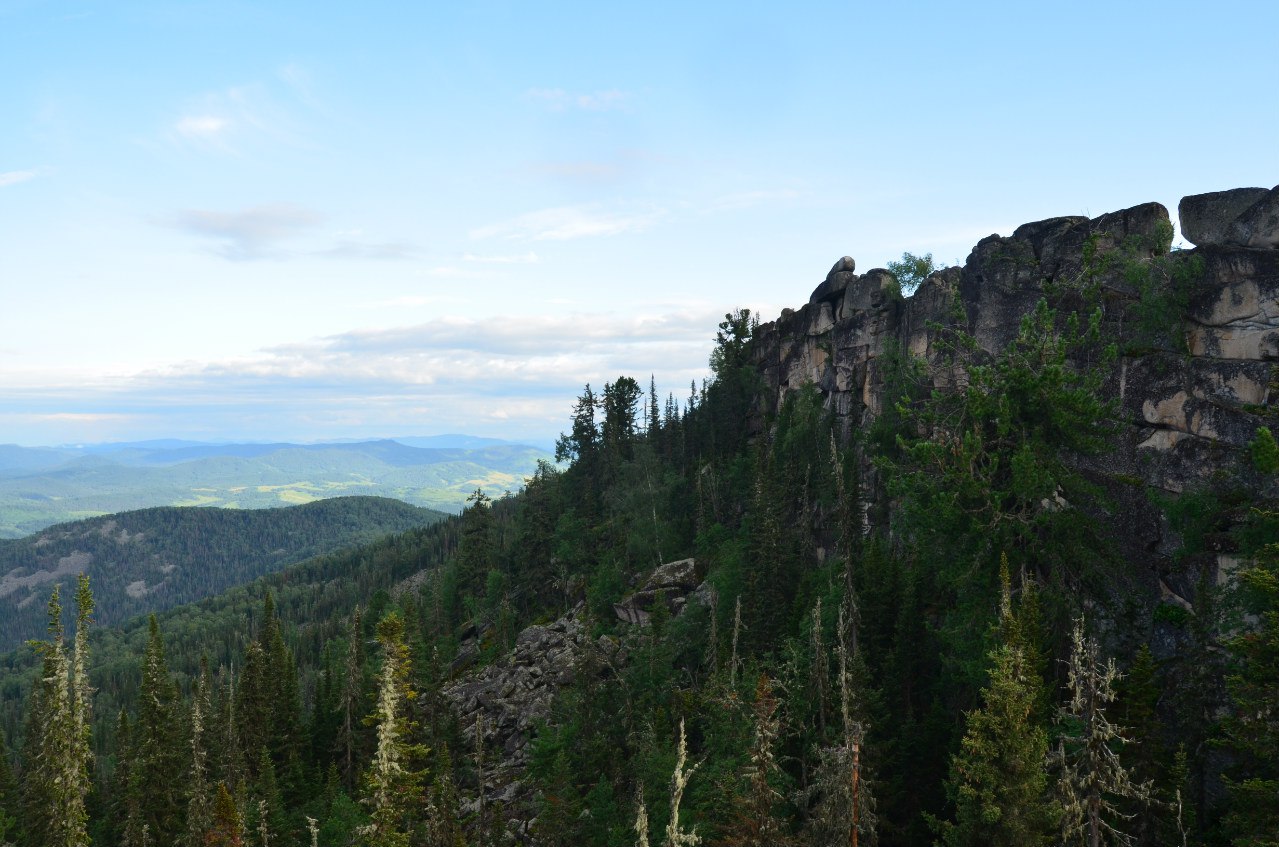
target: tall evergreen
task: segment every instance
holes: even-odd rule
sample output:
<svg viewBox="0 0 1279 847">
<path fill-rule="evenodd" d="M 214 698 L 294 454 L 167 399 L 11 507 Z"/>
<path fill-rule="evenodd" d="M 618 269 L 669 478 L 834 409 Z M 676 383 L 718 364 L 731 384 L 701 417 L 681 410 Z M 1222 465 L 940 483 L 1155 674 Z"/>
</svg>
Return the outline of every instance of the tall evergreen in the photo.
<svg viewBox="0 0 1279 847">
<path fill-rule="evenodd" d="M 989 682 L 981 693 L 981 706 L 967 714 L 966 727 L 959 752 L 952 758 L 948 789 L 955 809 L 953 821 L 939 823 L 938 830 L 946 847 L 1028 847 L 1049 844 L 1059 814 L 1048 795 L 1048 777 L 1045 765 L 1048 748 L 1048 734 L 1040 720 L 1042 682 L 1028 658 L 1028 650 L 1013 621 L 1006 569 L 1003 576 L 1001 611 L 1001 641 L 990 654 Z"/>
<path fill-rule="evenodd" d="M 17 783 L 14 777 L 8 745 L 3 730 L 0 730 L 0 844 L 6 847 L 18 841 L 20 834 L 18 824 L 18 814 L 20 810 L 20 800 Z"/>
<path fill-rule="evenodd" d="M 370 811 L 371 822 L 361 830 L 363 843 L 369 847 L 404 847 L 413 842 L 415 832 L 422 823 L 423 801 L 421 787 L 423 776 L 419 763 L 426 750 L 413 741 L 414 726 L 406 717 L 408 703 L 416 696 L 411 684 L 411 665 L 408 650 L 404 642 L 404 624 L 398 613 L 392 612 L 378 623 L 378 639 L 383 651 L 383 663 L 379 681 L 377 707 L 371 718 L 377 729 L 377 747 L 365 779 L 366 790 L 365 801 Z"/>
<path fill-rule="evenodd" d="M 212 793 L 209 778 L 206 732 L 210 708 L 209 687 L 211 683 L 206 664 L 202 670 L 192 702 L 190 717 L 190 763 L 187 780 L 188 794 L 184 843 L 189 847 L 203 847 L 206 836 L 212 824 L 213 804 L 215 797 Z"/>
<path fill-rule="evenodd" d="M 1072 649 L 1068 664 L 1068 682 L 1071 698 L 1059 714 L 1067 729 L 1053 758 L 1059 767 L 1058 793 L 1061 804 L 1061 829 L 1063 844 L 1099 847 L 1104 843 L 1127 845 L 1132 839 L 1120 827 L 1125 815 L 1117 804 L 1119 800 L 1152 801 L 1150 783 L 1135 783 L 1121 762 L 1116 748 L 1131 740 L 1123 735 L 1123 729 L 1111 723 L 1106 714 L 1106 707 L 1115 700 L 1114 682 L 1119 675 L 1113 659 L 1101 665 L 1097 641 L 1084 636 L 1083 617 L 1077 619 L 1072 634 Z"/>
<path fill-rule="evenodd" d="M 25 842 L 33 847 L 82 847 L 89 843 L 86 801 L 91 786 L 90 707 L 91 692 L 87 678 L 87 632 L 94 606 L 86 575 L 80 575 L 77 593 L 77 628 L 71 657 L 65 652 L 59 585 L 53 587 L 48 607 L 48 641 L 34 644 L 42 657 L 41 674 L 32 695 L 23 760 Z"/>
<path fill-rule="evenodd" d="M 132 728 L 134 750 L 131 771 L 141 805 L 142 822 L 151 844 L 176 844 L 182 837 L 186 804 L 185 789 L 188 766 L 181 707 L 176 685 L 169 672 L 164 643 L 157 619 L 153 614 L 149 620 L 149 638 L 145 656 L 136 721 Z"/>
<path fill-rule="evenodd" d="M 1235 664 L 1227 683 L 1233 708 L 1225 724 L 1226 738 L 1242 760 L 1244 777 L 1237 775 L 1229 783 L 1230 807 L 1226 822 L 1235 847 L 1279 847 L 1279 543 L 1271 543 L 1262 549 L 1253 565 L 1240 576 L 1249 611 L 1255 615 L 1255 625 L 1236 635 L 1229 644 Z"/>
</svg>

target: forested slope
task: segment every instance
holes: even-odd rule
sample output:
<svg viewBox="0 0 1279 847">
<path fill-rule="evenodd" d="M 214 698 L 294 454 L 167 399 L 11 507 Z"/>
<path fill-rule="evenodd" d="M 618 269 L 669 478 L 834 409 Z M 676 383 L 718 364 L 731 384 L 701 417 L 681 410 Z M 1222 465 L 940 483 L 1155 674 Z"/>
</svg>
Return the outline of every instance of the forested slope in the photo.
<svg viewBox="0 0 1279 847">
<path fill-rule="evenodd" d="M 930 274 L 913 300 L 900 295 L 910 267 L 826 280 L 806 309 L 761 328 L 746 311 L 727 314 L 716 335 L 709 381 L 679 401 L 624 376 L 580 395 L 558 449 L 564 470 L 543 463 L 520 495 L 493 501 L 476 494 L 461 517 L 345 554 L 321 557 L 217 598 L 92 638 L 83 648 L 95 699 L 96 786 L 85 807 L 95 843 L 541 845 L 714 844 L 1051 845 L 1111 843 L 1264 846 L 1279 832 L 1279 449 L 1272 435 L 1276 395 L 1219 407 L 1216 430 L 1153 399 L 1148 415 L 1122 375 L 1167 359 L 1192 375 L 1229 364 L 1195 362 L 1186 341 L 1205 331 L 1188 309 L 1250 286 L 1259 303 L 1253 323 L 1279 316 L 1279 279 L 1269 247 L 1173 255 L 1146 211 L 1028 225 L 1011 244 L 984 240 L 964 267 Z M 46 730 L 83 720 L 62 634 L 55 628 L 42 652 L 10 656 L 0 691 L 25 787 L 0 790 L 22 845 L 50 845 L 50 795 L 78 781 L 85 753 Z M 933 313 L 914 343 L 893 345 L 882 330 L 903 314 Z M 689 557 L 675 583 L 653 582 L 659 564 Z M 1246 393 L 1261 366 L 1244 359 L 1233 384 Z M 982 311 L 989 302 L 1021 303 L 997 321 Z M 857 330 L 885 345 L 868 356 Z"/>
<path fill-rule="evenodd" d="M 99 625 L 111 626 L 143 612 L 161 610 L 223 591 L 312 556 L 440 520 L 444 514 L 386 498 L 348 497 L 325 500 L 295 507 L 255 510 L 232 510 L 209 508 L 152 508 L 58 525 L 21 540 L 0 540 L 0 650 L 9 650 L 44 631 L 44 602 L 53 581 L 69 582 L 75 573 L 87 572 L 93 580 Z"/>
</svg>

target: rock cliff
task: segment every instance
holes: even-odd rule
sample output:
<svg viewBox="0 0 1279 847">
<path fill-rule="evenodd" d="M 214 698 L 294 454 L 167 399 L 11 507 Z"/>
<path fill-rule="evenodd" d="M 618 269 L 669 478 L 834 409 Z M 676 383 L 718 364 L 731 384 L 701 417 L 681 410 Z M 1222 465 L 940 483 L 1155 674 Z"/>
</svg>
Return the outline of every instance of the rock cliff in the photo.
<svg viewBox="0 0 1279 847">
<path fill-rule="evenodd" d="M 1106 389 L 1117 399 L 1124 429 L 1110 453 L 1087 460 L 1086 471 L 1105 486 L 1122 529 L 1117 538 L 1154 597 L 1177 603 L 1192 594 L 1197 575 L 1171 565 L 1177 527 L 1169 527 L 1148 490 L 1177 494 L 1209 485 L 1222 474 L 1260 499 L 1279 495 L 1276 477 L 1252 473 L 1246 452 L 1259 427 L 1276 424 L 1279 409 L 1279 189 L 1250 188 L 1186 197 L 1178 207 L 1184 236 L 1195 248 L 1169 252 L 1172 230 L 1167 208 L 1152 202 L 1093 218 L 1063 217 L 1025 224 L 1008 236 L 990 235 L 975 246 L 962 266 L 936 271 L 905 297 L 890 271 L 875 268 L 859 275 L 850 256 L 838 260 L 805 305 L 757 328 L 754 357 L 775 405 L 807 383 L 815 384 L 847 433 L 868 426 L 885 404 L 884 364 L 891 353 L 905 352 L 929 362 L 938 387 L 947 379 L 937 354 L 941 334 L 954 327 L 970 333 L 984 353 L 995 355 L 1015 337 L 1021 319 L 1048 293 L 1079 284 L 1086 274 L 1101 286 L 1105 329 L 1122 351 Z M 1211 566 L 1224 573 L 1234 560 L 1224 551 Z"/>
</svg>

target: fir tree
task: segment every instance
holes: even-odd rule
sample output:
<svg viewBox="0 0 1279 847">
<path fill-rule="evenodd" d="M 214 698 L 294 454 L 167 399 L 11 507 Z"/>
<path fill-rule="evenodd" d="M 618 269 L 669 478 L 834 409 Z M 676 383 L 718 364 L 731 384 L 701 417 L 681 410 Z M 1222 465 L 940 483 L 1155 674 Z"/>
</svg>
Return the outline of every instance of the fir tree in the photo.
<svg viewBox="0 0 1279 847">
<path fill-rule="evenodd" d="M 1149 803 L 1152 799 L 1150 783 L 1134 783 L 1113 746 L 1130 741 L 1106 716 L 1105 709 L 1115 699 L 1114 684 L 1119 675 L 1112 659 L 1102 666 L 1096 641 L 1085 637 L 1083 619 L 1078 618 L 1072 633 L 1072 649 L 1068 664 L 1068 684 L 1072 697 L 1060 714 L 1061 720 L 1078 734 L 1063 735 L 1052 759 L 1061 767 L 1058 788 L 1061 805 L 1061 829 L 1063 844 L 1099 847 L 1104 843 L 1127 845 L 1133 840 L 1117 827 L 1126 816 L 1116 804 L 1119 798 Z"/>
<path fill-rule="evenodd" d="M 360 831 L 367 847 L 405 847 L 412 841 L 412 833 L 420 822 L 422 772 L 413 766 L 425 753 L 425 749 L 412 741 L 413 725 L 406 718 L 408 704 L 415 696 L 410 680 L 411 663 L 405 642 L 403 622 L 397 612 L 391 612 L 378 624 L 378 639 L 384 654 L 378 692 L 377 709 L 371 718 L 377 729 L 377 749 L 366 776 L 366 803 L 370 809 L 371 822 Z"/>
</svg>

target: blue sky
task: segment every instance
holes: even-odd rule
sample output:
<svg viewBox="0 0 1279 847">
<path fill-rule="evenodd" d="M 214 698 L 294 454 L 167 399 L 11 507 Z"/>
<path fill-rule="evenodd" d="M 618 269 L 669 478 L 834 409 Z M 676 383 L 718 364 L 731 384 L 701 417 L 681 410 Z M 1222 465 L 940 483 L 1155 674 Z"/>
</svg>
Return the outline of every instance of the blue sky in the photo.
<svg viewBox="0 0 1279 847">
<path fill-rule="evenodd" d="M 580 386 L 631 374 L 681 398 L 704 371 L 717 321 L 730 309 L 747 306 L 771 320 L 782 307 L 802 304 L 836 258 L 849 253 L 864 270 L 911 251 L 960 262 L 979 237 L 1052 215 L 1101 213 L 1155 199 L 1174 210 L 1183 194 L 1279 182 L 1278 3 L 1071 3 L 446 3 L 0 2 L 0 442 L 40 444 L 160 437 L 295 440 L 450 432 L 545 440 L 564 428 Z"/>
</svg>

